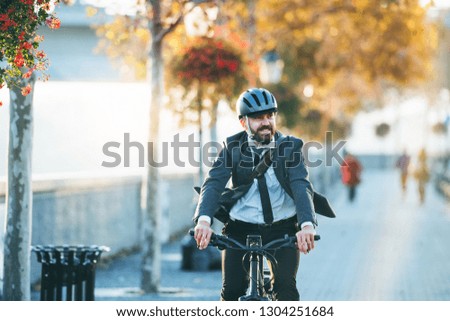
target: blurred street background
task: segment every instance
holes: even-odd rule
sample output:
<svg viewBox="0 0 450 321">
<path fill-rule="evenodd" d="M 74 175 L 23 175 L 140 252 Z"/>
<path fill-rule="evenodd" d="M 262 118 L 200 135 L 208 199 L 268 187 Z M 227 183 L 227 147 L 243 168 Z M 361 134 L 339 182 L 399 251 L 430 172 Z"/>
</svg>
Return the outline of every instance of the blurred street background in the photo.
<svg viewBox="0 0 450 321">
<path fill-rule="evenodd" d="M 310 177 L 314 187 L 328 197 L 337 214 L 335 220 L 319 216 L 318 233 L 323 236 L 312 253 L 302 257 L 298 279 L 302 300 L 450 300 L 450 257 L 446 245 L 450 243 L 450 3 L 446 1 L 343 1 L 339 4 L 328 1 L 189 1 L 186 7 L 180 7 L 177 1 L 162 1 L 165 33 L 155 35 L 149 29 L 149 1 L 66 0 L 55 9 L 62 25 L 59 30 L 39 29 L 45 40 L 40 44 L 50 60 L 49 81 L 37 81 L 33 90 L 32 203 L 31 245 L 106 245 L 112 250 L 103 254 L 97 267 L 95 300 L 218 300 L 221 286 L 221 270 L 189 271 L 181 269 L 182 247 L 197 201 L 193 186 L 200 185 L 207 174 L 209 162 L 199 166 L 191 158 L 213 160 L 217 145 L 241 129 L 234 110 L 236 96 L 248 87 L 265 87 L 274 93 L 279 105 L 278 130 L 300 137 L 306 142 L 319 142 L 322 147 L 308 150 L 309 161 L 321 160 L 321 166 L 310 166 Z M 8 138 L 10 134 L 10 100 L 8 87 L 0 88 L 0 209 L 0 299 L 3 293 L 4 265 L 10 258 L 4 240 L 11 229 L 7 221 Z M 349 201 L 347 187 L 342 183 L 339 161 L 328 158 L 331 149 L 340 143 L 345 147 L 336 151 L 341 157 L 345 150 L 358 158 L 363 168 L 355 199 Z M 40 265 L 34 253 L 29 253 L 31 260 L 29 272 L 30 300 L 39 300 Z M 409 156 L 409 172 L 402 190 L 399 157 L 403 152 Z M 162 58 L 155 57 L 154 40 L 163 34 Z M 161 165 L 154 167 L 153 150 L 159 150 Z M 212 149 L 187 148 L 189 141 Z M 161 93 L 155 109 L 154 83 Z M 152 77 L 160 65 L 165 76 Z M 419 182 L 425 187 L 419 193 Z"/>
</svg>

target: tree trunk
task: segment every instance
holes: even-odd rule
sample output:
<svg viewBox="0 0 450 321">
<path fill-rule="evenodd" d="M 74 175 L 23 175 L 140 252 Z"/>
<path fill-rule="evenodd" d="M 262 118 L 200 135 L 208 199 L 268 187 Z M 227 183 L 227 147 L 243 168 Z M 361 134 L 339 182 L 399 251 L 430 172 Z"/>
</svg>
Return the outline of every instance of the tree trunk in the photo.
<svg viewBox="0 0 450 321">
<path fill-rule="evenodd" d="M 14 86 L 10 90 L 10 119 L 8 157 L 8 166 L 6 202 L 7 223 L 4 244 L 4 267 L 3 300 L 18 301 L 30 300 L 30 257 L 32 214 L 32 140 L 33 132 L 32 99 L 33 90 L 28 96 L 22 96 L 20 88 Z M 22 82 L 26 84 L 34 85 L 34 80 L 30 79 Z"/>
<path fill-rule="evenodd" d="M 211 111 L 210 133 L 210 138 L 211 142 L 218 142 L 217 129 L 217 123 L 218 113 L 219 103 L 217 102 L 218 103 L 213 103 L 213 105 Z"/>
<path fill-rule="evenodd" d="M 159 188 L 159 172 L 157 167 L 148 165 L 147 177 L 144 181 L 143 188 L 143 201 L 144 207 L 142 225 L 143 230 L 142 259 L 141 267 L 142 271 L 141 280 L 141 289 L 146 293 L 153 293 L 158 292 L 160 283 L 161 273 L 161 252 L 160 237 L 158 231 L 160 223 Z M 148 159 L 158 161 L 160 108 L 162 108 L 163 86 L 163 68 L 162 45 L 162 38 L 158 37 L 162 29 L 161 18 L 161 10 L 160 1 L 149 1 L 153 12 L 153 18 L 150 22 L 150 28 L 152 36 L 152 45 L 150 54 L 151 72 L 151 89 L 150 126 L 148 136 L 148 141 L 153 143 L 153 149 L 148 151 Z"/>
<path fill-rule="evenodd" d="M 198 119 L 199 141 L 200 145 L 199 150 L 199 186 L 201 186 L 203 182 L 203 155 L 202 151 L 203 145 L 203 121 L 202 123 L 203 99 L 202 85 L 199 81 L 197 93 L 197 105 Z"/>
</svg>

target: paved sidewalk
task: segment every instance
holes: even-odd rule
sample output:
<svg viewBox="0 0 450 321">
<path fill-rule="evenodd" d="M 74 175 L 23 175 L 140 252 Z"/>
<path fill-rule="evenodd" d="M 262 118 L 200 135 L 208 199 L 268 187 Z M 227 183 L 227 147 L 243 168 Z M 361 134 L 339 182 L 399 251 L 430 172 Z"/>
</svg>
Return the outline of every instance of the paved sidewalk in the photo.
<svg viewBox="0 0 450 321">
<path fill-rule="evenodd" d="M 415 181 L 409 180 L 407 194 L 402 196 L 398 172 L 390 171 L 364 171 L 361 185 L 358 189 L 356 202 L 351 203 L 343 196 L 333 203 L 339 216 L 333 220 L 320 218 L 318 230 L 323 237 L 314 254 L 304 257 L 300 265 L 299 283 L 303 294 L 302 299 L 307 300 L 430 300 L 436 301 L 450 300 L 450 252 L 448 247 L 450 243 L 450 204 L 437 194 L 431 183 L 427 187 L 426 202 L 421 205 L 418 200 L 417 186 Z"/>
</svg>

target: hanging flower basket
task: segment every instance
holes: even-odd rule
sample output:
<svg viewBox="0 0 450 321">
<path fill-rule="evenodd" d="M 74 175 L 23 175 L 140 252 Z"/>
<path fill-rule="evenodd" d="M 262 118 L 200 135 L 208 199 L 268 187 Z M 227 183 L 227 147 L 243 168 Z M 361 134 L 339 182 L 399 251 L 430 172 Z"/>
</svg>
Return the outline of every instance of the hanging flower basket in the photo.
<svg viewBox="0 0 450 321">
<path fill-rule="evenodd" d="M 42 25 L 46 25 L 52 29 L 56 29 L 60 27 L 60 20 L 51 13 L 52 6 L 59 1 L 47 0 L 2 0 L 0 3 L 0 62 L 6 62 L 0 66 L 0 88 L 6 84 L 11 87 L 18 84 L 17 78 L 30 78 L 35 71 L 44 72 L 47 68 L 48 63 L 45 53 L 39 49 L 39 44 L 44 38 L 36 34 L 37 28 Z M 30 92 L 30 88 L 22 88 L 22 94 L 26 95 Z"/>
<path fill-rule="evenodd" d="M 176 55 L 169 68 L 173 78 L 185 87 L 189 87 L 193 81 L 198 81 L 202 83 L 215 83 L 225 79 L 235 78 L 239 82 L 239 78 L 243 78 L 243 62 L 240 55 L 237 51 L 224 41 L 211 38 L 201 37 L 203 38 L 197 38 L 190 44 L 186 47 L 182 49 L 180 54 Z"/>
</svg>

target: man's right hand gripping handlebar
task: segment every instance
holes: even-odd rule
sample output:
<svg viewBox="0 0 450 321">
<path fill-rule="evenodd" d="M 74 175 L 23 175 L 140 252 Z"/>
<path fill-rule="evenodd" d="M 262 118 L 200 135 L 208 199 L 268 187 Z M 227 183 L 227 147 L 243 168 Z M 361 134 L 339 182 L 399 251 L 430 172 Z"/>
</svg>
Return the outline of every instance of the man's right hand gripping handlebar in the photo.
<svg viewBox="0 0 450 321">
<path fill-rule="evenodd" d="M 315 229 L 311 226 L 306 226 L 296 233 L 297 243 L 298 250 L 302 253 L 305 254 L 309 253 L 310 251 L 314 249 L 314 243 L 316 234 Z"/>
<path fill-rule="evenodd" d="M 213 231 L 211 228 L 209 223 L 205 221 L 198 221 L 197 225 L 195 226 L 194 233 L 194 239 L 196 240 L 197 246 L 200 250 L 201 250 L 205 249 L 208 245 L 210 241 Z"/>
</svg>

